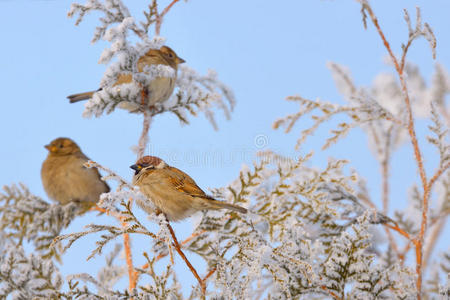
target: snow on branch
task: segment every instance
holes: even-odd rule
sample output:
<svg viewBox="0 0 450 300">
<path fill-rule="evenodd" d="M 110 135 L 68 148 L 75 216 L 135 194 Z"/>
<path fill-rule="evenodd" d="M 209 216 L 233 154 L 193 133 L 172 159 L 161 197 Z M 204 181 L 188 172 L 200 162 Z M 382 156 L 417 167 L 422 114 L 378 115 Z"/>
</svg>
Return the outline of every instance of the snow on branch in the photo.
<svg viewBox="0 0 450 300">
<path fill-rule="evenodd" d="M 102 194 L 98 203 L 98 207 L 104 210 L 115 217 L 125 225 L 121 227 L 108 225 L 102 225 L 90 224 L 86 226 L 86 230 L 80 232 L 61 235 L 54 239 L 51 247 L 57 247 L 63 240 L 67 240 L 67 244 L 63 248 L 64 251 L 71 247 L 73 243 L 80 238 L 93 233 L 105 231 L 108 233 L 101 236 L 101 240 L 96 242 L 97 246 L 88 257 L 88 259 L 102 253 L 103 247 L 111 241 L 125 234 L 134 233 L 143 234 L 155 238 L 159 237 L 147 230 L 135 216 L 131 209 L 131 204 L 133 200 L 140 205 L 146 207 L 147 211 L 152 211 L 156 212 L 156 208 L 152 204 L 137 188 L 127 182 L 121 177 L 111 170 L 93 161 L 89 161 L 84 165 L 89 168 L 95 167 L 106 172 L 108 174 L 101 179 L 106 180 L 116 180 L 119 184 L 117 190 Z M 149 215 L 149 219 L 157 222 L 161 222 L 161 216 L 154 215 Z M 121 205 L 122 209 L 117 208 L 117 204 Z M 161 240 L 167 240 L 167 238 L 162 237 Z"/>
<path fill-rule="evenodd" d="M 49 246 L 52 242 L 54 238 L 58 236 L 62 229 L 66 228 L 71 222 L 80 212 L 81 208 L 75 203 L 71 203 L 64 205 L 57 203 L 50 204 L 38 197 L 30 193 L 27 187 L 22 184 L 3 187 L 3 193 L 0 193 L 0 227 L 6 236 L 12 239 L 15 245 L 20 246 L 25 241 L 31 241 L 38 252 L 44 258 L 49 258 L 54 255 L 58 260 L 61 254 L 59 248 L 49 249 Z"/>
<path fill-rule="evenodd" d="M 103 2 L 100 0 L 88 0 L 84 5 L 73 2 L 67 16 L 72 17 L 77 14 L 79 14 L 74 25 L 79 25 L 83 20 L 86 14 L 91 12 L 98 11 L 103 12 L 104 17 L 100 18 L 101 26 L 96 27 L 92 41 L 93 44 L 103 38 L 111 25 L 117 23 L 122 24 L 124 20 L 128 19 L 129 28 L 141 38 L 145 38 L 145 28 L 137 25 L 129 19 L 131 16 L 127 8 L 121 0 L 106 0 Z M 108 35 L 114 31 L 117 29 L 113 29 Z M 122 29 L 122 34 L 126 34 L 125 33 Z"/>
<path fill-rule="evenodd" d="M 436 147 L 439 153 L 440 160 L 439 165 L 440 168 L 445 168 L 450 162 L 450 145 L 448 142 L 448 137 L 449 131 L 447 127 L 443 124 L 437 110 L 435 102 L 431 102 L 431 120 L 434 124 L 428 126 L 429 130 L 435 135 L 432 137 L 427 135 L 427 140 Z"/>
<path fill-rule="evenodd" d="M 400 285 L 396 280 L 397 276 L 404 276 L 410 279 L 401 283 L 412 282 L 414 277 L 408 270 L 396 265 L 387 270 L 373 260 L 373 250 L 376 245 L 372 236 L 373 226 L 392 221 L 381 214 L 367 210 L 352 187 L 357 174 L 344 175 L 345 161 L 331 161 L 323 171 L 308 167 L 304 163 L 310 159 L 310 155 L 293 160 L 268 151 L 261 154 L 261 160 L 250 169 L 245 166 L 236 180 L 227 187 L 214 190 L 214 196 L 224 198 L 229 202 L 251 207 L 249 217 L 229 212 L 224 214 L 211 211 L 204 212 L 199 218 L 195 236 L 186 244 L 186 248 L 202 256 L 215 271 L 212 277 L 217 290 L 211 296 L 255 298 L 267 292 L 272 297 L 283 299 L 318 295 L 345 298 L 349 295 L 362 295 L 374 297 L 378 295 L 394 295 L 392 291 Z M 341 273 L 335 273 L 340 267 L 330 262 L 338 263 L 337 257 L 345 266 Z M 332 251 L 342 251 L 335 254 L 331 255 Z M 347 272 L 355 272 L 349 277 Z M 255 283 L 259 288 L 254 290 Z M 358 273 L 364 267 L 364 272 Z"/>
<path fill-rule="evenodd" d="M 230 88 L 218 80 L 216 72 L 210 69 L 206 75 L 201 75 L 191 68 L 181 65 L 176 83 L 179 88 L 178 92 L 171 97 L 167 102 L 162 104 L 153 114 L 157 114 L 168 111 L 176 115 L 182 124 L 189 124 L 188 115 L 196 116 L 198 112 L 202 112 L 216 130 L 218 127 L 212 109 L 215 107 L 222 110 L 227 119 L 231 119 L 231 113 L 235 105 L 235 99 L 234 94 Z"/>
<path fill-rule="evenodd" d="M 94 116 L 98 117 L 105 113 L 111 113 L 118 107 L 134 112 L 142 113 L 146 110 L 150 110 L 150 116 L 168 112 L 174 113 L 182 123 L 188 124 L 188 115 L 196 116 L 201 111 L 215 128 L 217 128 L 213 112 L 215 108 L 222 110 L 226 118 L 230 119 L 230 113 L 233 109 L 235 101 L 232 91 L 217 78 L 217 74 L 213 71 L 209 71 L 207 75 L 200 75 L 191 68 L 181 65 L 176 82 L 176 89 L 172 98 L 163 103 L 150 108 L 143 101 L 143 87 L 156 78 L 163 77 L 176 77 L 175 70 L 168 66 L 162 65 L 157 65 L 145 68 L 140 72 L 137 67 L 137 61 L 150 49 L 159 49 L 164 43 L 165 39 L 158 36 L 148 37 L 148 28 L 151 24 L 161 22 L 162 15 L 157 14 L 155 0 L 149 7 L 149 12 L 144 12 L 147 22 L 137 23 L 121 0 L 89 0 L 84 5 L 73 3 L 69 14 L 70 18 L 77 15 L 76 26 L 82 21 L 87 13 L 97 11 L 105 14 L 100 20 L 101 25 L 96 28 L 92 42 L 102 39 L 110 42 L 111 46 L 103 51 L 99 63 L 109 64 L 100 83 L 100 88 L 86 104 L 83 116 L 88 117 Z M 131 75 L 131 82 L 115 85 L 120 74 Z M 130 42 L 130 33 L 134 33 L 141 41 L 137 43 Z M 114 57 L 115 61 L 111 62 Z"/>
<path fill-rule="evenodd" d="M 437 274 L 427 285 L 437 295 L 448 294 L 448 282 L 439 277 L 449 269 L 450 255 L 444 254 L 439 270 L 435 262 L 429 262 L 432 250 L 450 212 L 448 202 L 450 190 L 448 128 L 441 119 L 449 119 L 445 99 L 450 90 L 449 77 L 443 68 L 438 65 L 430 87 L 417 69 L 404 58 L 412 41 L 421 35 L 430 41 L 433 51 L 436 44 L 433 33 L 427 24 L 422 25 L 419 9 L 414 29 L 407 11 L 404 15 L 410 32 L 399 64 L 393 53 L 367 1 L 362 0 L 363 12 L 369 14 L 384 42 L 400 75 L 400 82 L 391 74 L 379 74 L 370 87 L 359 87 L 354 83 L 348 70 L 334 63 L 329 65 L 337 86 L 347 103 L 342 105 L 295 96 L 287 98 L 300 105 L 300 110 L 275 122 L 274 128 L 284 126 L 288 133 L 305 115 L 311 115 L 313 124 L 302 132 L 297 143 L 297 148 L 322 125 L 340 114 L 347 119 L 331 131 L 331 136 L 325 141 L 324 149 L 341 139 L 353 128 L 360 127 L 368 134 L 370 146 L 382 166 L 388 166 L 392 152 L 405 141 L 409 132 L 414 131 L 412 114 L 431 118 L 429 142 L 439 150 L 440 166 L 421 189 L 415 186 L 409 195 L 412 209 L 396 213 L 395 222 L 384 213 L 379 213 L 371 200 L 363 179 L 348 167 L 349 161 L 342 159 L 330 159 L 324 168 L 310 166 L 312 153 L 294 158 L 286 157 L 270 151 L 259 153 L 259 159 L 250 167 L 244 166 L 235 180 L 225 187 L 212 189 L 214 198 L 248 207 L 248 214 L 239 214 L 233 211 L 203 211 L 195 215 L 195 230 L 186 240 L 179 242 L 167 220 L 139 190 L 110 169 L 91 161 L 84 166 L 97 168 L 107 173 L 102 179 L 118 181 L 118 189 L 102 195 L 96 209 L 117 218 L 119 225 L 89 224 L 80 232 L 60 233 L 79 212 L 76 203 L 66 205 L 50 204 L 31 194 L 24 185 L 5 186 L 0 199 L 0 297 L 16 299 L 182 299 L 182 285 L 173 269 L 174 255 L 178 253 L 198 281 L 192 288 L 190 298 L 231 299 L 259 299 L 268 296 L 275 299 L 324 298 L 345 299 L 416 298 L 421 289 L 421 267 L 429 263 Z M 152 0 L 144 22 L 137 23 L 121 0 L 87 0 L 85 4 L 73 4 L 69 16 L 77 16 L 76 25 L 89 13 L 96 11 L 103 14 L 94 33 L 93 43 L 103 38 L 111 43 L 99 59 L 101 63 L 109 64 L 101 83 L 101 88 L 86 105 L 84 116 L 99 116 L 120 107 L 136 113 L 144 113 L 145 119 L 167 111 L 175 114 L 182 123 L 188 123 L 188 116 L 203 113 L 216 129 L 214 110 L 220 108 L 228 119 L 235 103 L 232 91 L 218 80 L 214 71 L 202 76 L 187 66 L 179 66 L 176 82 L 177 87 L 170 99 L 151 108 L 143 105 L 142 87 L 158 77 L 175 77 L 175 70 L 167 66 L 155 65 L 138 70 L 137 62 L 148 49 L 159 49 L 164 43 L 164 38 L 148 36 L 150 26 L 154 25 L 158 34 L 164 14 L 179 0 L 172 0 L 164 10 L 158 13 L 157 0 Z M 68 275 L 66 287 L 54 261 L 77 240 L 89 236 L 95 238 L 91 252 L 86 254 L 87 259 L 103 254 L 106 262 L 96 275 L 89 273 Z M 131 256 L 129 234 L 139 234 L 151 238 L 148 249 L 138 249 L 147 262 L 142 266 L 134 266 Z M 392 229 L 407 239 L 403 249 L 390 242 L 387 251 L 378 236 L 380 227 Z M 421 226 L 415 218 L 426 206 L 423 199 L 430 196 L 434 183 L 437 193 L 432 195 L 438 204 Z M 132 206 L 134 201 L 148 213 L 148 219 L 159 226 L 157 232 L 150 231 L 136 216 Z M 423 258 L 416 272 L 403 265 L 403 258 L 413 246 L 417 249 L 419 260 Z M 195 253 L 205 261 L 207 268 L 202 278 L 184 254 L 186 250 Z M 123 236 L 126 266 L 115 263 L 122 247 L 118 245 L 107 255 L 105 246 Z M 128 273 L 129 290 L 117 290 L 114 285 Z M 156 263 L 166 256 L 171 256 L 163 271 L 157 273 Z M 31 241 L 36 252 L 28 256 L 22 247 L 25 241 Z M 132 80 L 126 84 L 114 87 L 119 75 L 131 76 Z M 145 123 L 141 148 L 145 148 L 149 122 Z M 132 43 L 132 33 L 140 39 Z M 426 240 L 424 223 L 429 227 Z"/>
<path fill-rule="evenodd" d="M 273 124 L 273 128 L 277 129 L 282 126 L 286 126 L 286 132 L 290 131 L 298 120 L 298 119 L 315 110 L 320 113 L 312 115 L 313 125 L 308 128 L 303 130 L 300 137 L 297 142 L 296 148 L 297 150 L 307 137 L 313 134 L 319 126 L 328 121 L 334 116 L 340 114 L 344 114 L 350 117 L 350 122 L 343 122 L 339 123 L 337 128 L 331 131 L 331 135 L 326 141 L 322 148 L 325 149 L 347 135 L 350 130 L 357 127 L 361 127 L 368 123 L 378 120 L 382 120 L 393 119 L 391 114 L 368 97 L 359 98 L 361 102 L 357 105 L 341 106 L 327 102 L 310 100 L 299 96 L 291 96 L 286 99 L 300 104 L 300 112 L 286 116 L 288 117 L 279 119 Z"/>
<path fill-rule="evenodd" d="M 63 280 L 58 270 L 51 260 L 44 259 L 37 254 L 26 255 L 22 247 L 11 244 L 8 244 L 0 254 L 0 298 L 7 299 L 10 295 L 14 299 L 59 299 L 61 295 L 61 289 L 63 284 Z"/>
<path fill-rule="evenodd" d="M 318 127 L 340 114 L 346 115 L 348 120 L 338 124 L 337 128 L 331 130 L 331 135 L 326 141 L 323 148 L 327 148 L 333 143 L 346 136 L 351 129 L 359 127 L 366 131 L 369 138 L 369 146 L 379 161 L 385 161 L 390 154 L 407 140 L 407 120 L 406 109 L 401 87 L 395 78 L 394 74 L 382 73 L 376 76 L 371 87 L 359 87 L 354 83 L 350 73 L 346 68 L 335 63 L 328 64 L 338 89 L 349 105 L 341 105 L 323 101 L 319 99 L 314 101 L 298 96 L 289 96 L 287 100 L 299 103 L 301 108 L 298 112 L 277 120 L 273 125 L 274 128 L 285 127 L 285 132 L 290 132 L 299 119 L 309 114 L 313 122 L 311 126 L 303 130 L 297 142 L 297 150 L 305 140 L 316 131 Z M 416 65 L 409 63 L 405 66 L 406 80 L 411 94 L 413 112 L 420 117 L 430 117 L 431 103 L 435 102 L 441 114 L 447 111 L 445 104 L 445 98 L 450 91 L 449 85 L 450 79 L 438 64 L 431 84 L 427 86 Z"/>
</svg>

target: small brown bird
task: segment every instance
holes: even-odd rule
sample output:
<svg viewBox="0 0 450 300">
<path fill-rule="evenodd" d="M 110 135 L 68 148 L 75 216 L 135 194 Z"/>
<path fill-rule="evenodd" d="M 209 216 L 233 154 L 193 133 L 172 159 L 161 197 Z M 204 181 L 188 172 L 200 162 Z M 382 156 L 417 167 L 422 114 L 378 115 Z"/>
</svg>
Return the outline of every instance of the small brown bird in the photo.
<svg viewBox="0 0 450 300">
<path fill-rule="evenodd" d="M 165 214 L 169 221 L 177 221 L 188 217 L 199 210 L 212 209 L 228 209 L 242 213 L 246 213 L 247 209 L 236 205 L 219 201 L 206 194 L 195 182 L 191 177 L 182 171 L 174 167 L 169 166 L 160 158 L 153 156 L 144 156 L 133 165 L 129 167 L 136 171 L 133 177 L 133 184 L 139 186 L 142 193 L 146 196 Z M 154 211 L 148 211 L 144 205 L 143 209 L 150 213 Z"/>
<path fill-rule="evenodd" d="M 145 66 L 158 65 L 164 65 L 172 67 L 175 71 L 175 77 L 159 77 L 152 80 L 147 87 L 146 93 L 147 95 L 146 104 L 150 107 L 158 103 L 166 101 L 171 95 L 175 86 L 176 76 L 176 72 L 178 68 L 178 65 L 185 62 L 182 58 L 178 57 L 176 53 L 170 48 L 166 46 L 163 46 L 159 49 L 150 49 L 146 54 L 139 58 L 137 65 L 139 72 L 143 72 Z M 94 93 L 100 90 L 87 92 L 71 95 L 67 97 L 70 101 L 70 103 L 73 103 L 91 98 Z M 132 81 L 132 74 L 120 74 L 113 86 L 118 86 L 122 84 L 131 83 Z M 132 110 L 131 108 L 123 107 L 127 109 Z"/>
<path fill-rule="evenodd" d="M 103 181 L 97 169 L 94 168 L 90 169 L 82 165 L 90 159 L 84 155 L 79 147 L 75 142 L 68 138 L 57 138 L 44 147 L 50 152 L 42 165 L 41 174 L 42 183 L 47 194 L 50 198 L 62 204 L 66 204 L 70 202 L 75 202 L 80 204 L 83 213 L 98 202 L 100 194 L 110 192 L 109 186 Z"/>
</svg>

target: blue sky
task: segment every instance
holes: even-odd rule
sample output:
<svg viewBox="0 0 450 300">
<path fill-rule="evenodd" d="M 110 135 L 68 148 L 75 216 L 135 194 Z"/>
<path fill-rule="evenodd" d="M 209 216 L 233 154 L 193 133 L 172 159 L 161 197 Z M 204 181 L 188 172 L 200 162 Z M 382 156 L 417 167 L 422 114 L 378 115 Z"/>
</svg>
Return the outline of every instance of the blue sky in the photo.
<svg viewBox="0 0 450 300">
<path fill-rule="evenodd" d="M 285 96 L 298 94 L 311 99 L 319 98 L 332 102 L 343 103 L 325 63 L 332 61 L 349 67 L 357 84 L 368 86 L 379 72 L 390 70 L 383 62 L 386 52 L 372 26 L 365 31 L 362 24 L 359 4 L 354 1 L 293 1 L 230 0 L 224 1 L 192 0 L 178 3 L 165 18 L 161 33 L 187 64 L 203 74 L 210 68 L 217 71 L 220 79 L 234 90 L 238 103 L 229 122 L 218 112 L 219 131 L 215 131 L 204 117 L 191 118 L 191 124 L 183 127 L 173 115 L 160 115 L 154 119 L 150 132 L 151 153 L 162 153 L 162 158 L 190 174 L 203 189 L 224 186 L 238 176 L 242 164 L 251 164 L 255 152 L 262 149 L 255 145 L 255 137 L 262 135 L 267 138 L 267 148 L 295 157 L 294 144 L 302 127 L 301 123 L 288 135 L 270 128 L 274 120 L 297 110 L 297 105 L 284 101 Z M 71 1 L 41 0 L 0 0 L 0 30 L 2 41 L 0 67 L 1 96 L 0 125 L 2 168 L 0 175 L 0 184 L 25 183 L 33 193 L 46 198 L 40 179 L 40 167 L 47 154 L 43 146 L 56 137 L 67 136 L 75 140 L 89 157 L 114 170 L 127 179 L 131 179 L 132 173 L 128 167 L 136 159 L 129 147 L 136 144 L 141 131 L 142 118 L 120 110 L 97 119 L 82 119 L 83 104 L 68 104 L 66 95 L 97 88 L 106 66 L 96 64 L 105 43 L 89 44 L 99 16 L 92 14 L 76 27 L 73 19 L 66 18 Z M 415 6 L 421 7 L 423 20 L 429 22 L 437 38 L 437 61 L 450 70 L 449 1 L 384 1 L 373 1 L 373 7 L 396 53 L 408 35 L 402 11 L 405 7 L 415 16 Z M 373 199 L 380 199 L 380 177 L 377 163 L 367 148 L 367 140 L 360 130 L 355 130 L 343 141 L 323 153 L 320 148 L 330 128 L 324 128 L 308 139 L 300 154 L 316 149 L 312 165 L 323 166 L 329 156 L 352 159 L 351 166 L 367 179 Z M 409 144 L 394 154 L 391 182 L 392 207 L 404 207 L 408 187 L 419 180 Z M 64 258 L 63 272 L 84 272 L 95 268 L 103 259 L 84 262 L 95 240 L 87 238 Z M 409 57 L 429 80 L 435 66 L 426 40 L 420 39 L 412 49 Z M 107 217 L 96 219 L 95 214 L 89 214 L 73 223 L 67 231 L 77 231 L 87 223 L 108 221 Z M 125 1 L 136 18 L 140 18 L 149 1 Z M 195 282 L 179 261 L 177 266 L 187 287 Z M 425 146 L 426 162 L 430 168 L 437 158 L 435 150 Z M 189 234 L 185 222 L 177 226 L 180 237 Z M 419 122 L 419 134 L 424 135 L 423 122 Z M 135 251 L 136 260 L 143 261 L 140 252 Z"/>
</svg>

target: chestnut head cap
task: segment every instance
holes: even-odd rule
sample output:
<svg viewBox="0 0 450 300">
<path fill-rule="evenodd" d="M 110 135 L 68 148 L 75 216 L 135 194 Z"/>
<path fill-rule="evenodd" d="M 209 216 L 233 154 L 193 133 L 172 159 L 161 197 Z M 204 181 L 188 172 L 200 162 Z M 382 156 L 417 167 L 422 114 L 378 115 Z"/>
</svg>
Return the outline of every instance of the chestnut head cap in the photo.
<svg viewBox="0 0 450 300">
<path fill-rule="evenodd" d="M 129 167 L 134 170 L 135 170 L 135 175 L 136 175 L 143 169 L 151 169 L 158 168 L 158 169 L 162 168 L 166 165 L 165 164 L 163 160 L 155 156 L 146 156 L 139 158 L 135 164 Z"/>
</svg>

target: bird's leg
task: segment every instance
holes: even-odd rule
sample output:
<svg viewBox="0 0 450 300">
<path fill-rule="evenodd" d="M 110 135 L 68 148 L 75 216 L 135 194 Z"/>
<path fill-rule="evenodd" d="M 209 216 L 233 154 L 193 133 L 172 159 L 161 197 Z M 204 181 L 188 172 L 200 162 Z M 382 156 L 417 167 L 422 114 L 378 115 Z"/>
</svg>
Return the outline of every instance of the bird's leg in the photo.
<svg viewBox="0 0 450 300">
<path fill-rule="evenodd" d="M 142 84 L 139 84 L 141 89 L 141 104 L 142 108 L 143 108 L 147 107 L 148 98 L 149 96 L 148 88 L 142 86 Z M 155 105 L 151 105 L 147 108 L 151 111 L 156 109 L 156 107 Z"/>
<path fill-rule="evenodd" d="M 146 104 L 148 97 L 148 89 L 145 87 L 141 85 L 143 84 L 139 83 L 141 90 L 141 106 L 144 107 L 146 106 Z"/>
</svg>

